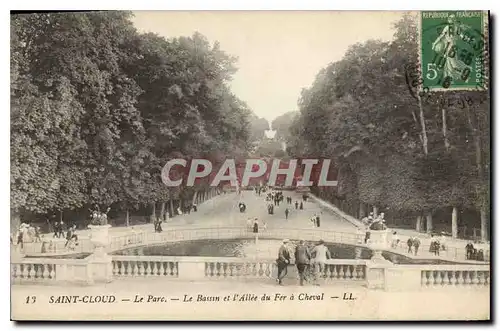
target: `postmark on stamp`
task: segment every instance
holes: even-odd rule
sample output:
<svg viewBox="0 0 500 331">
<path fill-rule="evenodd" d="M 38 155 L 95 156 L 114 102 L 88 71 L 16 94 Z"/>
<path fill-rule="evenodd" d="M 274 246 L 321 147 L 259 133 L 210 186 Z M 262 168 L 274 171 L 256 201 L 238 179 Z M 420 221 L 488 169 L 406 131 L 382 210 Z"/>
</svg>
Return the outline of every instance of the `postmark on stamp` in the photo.
<svg viewBox="0 0 500 331">
<path fill-rule="evenodd" d="M 422 11 L 420 15 L 420 59 L 422 78 L 422 86 L 430 90 L 471 90 L 484 89 L 487 83 L 487 77 L 485 63 L 488 39 L 486 31 L 488 16 L 487 12 L 479 11 Z"/>
</svg>

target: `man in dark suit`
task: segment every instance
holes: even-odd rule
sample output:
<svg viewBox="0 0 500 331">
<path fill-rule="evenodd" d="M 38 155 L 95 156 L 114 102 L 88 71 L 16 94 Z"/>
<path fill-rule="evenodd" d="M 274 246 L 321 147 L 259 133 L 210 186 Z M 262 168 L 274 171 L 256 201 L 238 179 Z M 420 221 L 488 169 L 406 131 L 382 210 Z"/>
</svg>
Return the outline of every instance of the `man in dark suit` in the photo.
<svg viewBox="0 0 500 331">
<path fill-rule="evenodd" d="M 311 257 L 311 256 L 310 252 L 308 248 L 305 244 L 303 240 L 301 240 L 295 250 L 295 260 L 297 267 L 300 279 L 300 285 L 303 286 L 304 280 L 307 280 L 305 276 L 305 273 L 310 263 Z"/>
<path fill-rule="evenodd" d="M 277 281 L 279 285 L 283 285 L 282 283 L 282 279 L 286 276 L 287 272 L 287 267 L 290 262 L 290 254 L 288 248 L 288 243 L 289 243 L 288 239 L 284 239 L 282 244 L 279 249 L 278 257 L 277 261 L 276 259 L 278 269 L 277 274 Z"/>
</svg>

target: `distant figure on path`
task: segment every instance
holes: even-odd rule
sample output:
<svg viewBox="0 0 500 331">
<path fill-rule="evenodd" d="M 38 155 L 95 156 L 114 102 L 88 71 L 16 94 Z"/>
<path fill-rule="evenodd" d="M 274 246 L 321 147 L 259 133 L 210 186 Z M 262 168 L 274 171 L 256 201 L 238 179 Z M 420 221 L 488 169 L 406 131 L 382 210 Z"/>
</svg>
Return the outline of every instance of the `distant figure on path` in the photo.
<svg viewBox="0 0 500 331">
<path fill-rule="evenodd" d="M 290 256 L 288 248 L 289 239 L 284 239 L 282 244 L 279 249 L 278 256 L 277 261 L 276 259 L 277 265 L 277 281 L 279 285 L 284 285 L 282 284 L 282 280 L 287 274 L 287 267 L 290 263 Z"/>
<path fill-rule="evenodd" d="M 412 241 L 413 241 L 413 245 L 415 249 L 415 255 L 417 255 L 420 244 L 420 240 L 416 237 L 414 237 Z"/>
<path fill-rule="evenodd" d="M 301 200 L 299 207 L 300 210 L 303 210 L 303 203 Z"/>
<path fill-rule="evenodd" d="M 408 251 L 408 253 L 413 253 L 412 249 L 413 243 L 413 238 L 411 237 L 409 237 L 407 241 Z"/>
<path fill-rule="evenodd" d="M 285 213 L 286 221 L 288 219 L 289 211 L 289 209 L 287 208 L 285 209 Z"/>
<path fill-rule="evenodd" d="M 316 214 L 316 227 L 318 227 L 319 229 L 320 225 L 320 218 L 319 214 Z"/>
<path fill-rule="evenodd" d="M 298 201 L 296 201 L 295 204 L 295 209 L 297 210 L 299 205 Z"/>
<path fill-rule="evenodd" d="M 259 225 L 258 218 L 255 218 L 253 222 L 253 233 L 258 234 L 259 232 Z"/>
</svg>

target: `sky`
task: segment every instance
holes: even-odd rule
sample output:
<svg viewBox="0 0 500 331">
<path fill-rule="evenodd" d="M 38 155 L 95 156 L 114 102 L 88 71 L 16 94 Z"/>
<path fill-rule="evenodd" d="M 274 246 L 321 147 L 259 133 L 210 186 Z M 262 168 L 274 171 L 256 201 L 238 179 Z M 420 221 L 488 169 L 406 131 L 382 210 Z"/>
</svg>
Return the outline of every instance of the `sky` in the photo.
<svg viewBox="0 0 500 331">
<path fill-rule="evenodd" d="M 295 11 L 195 11 L 188 12 L 175 11 L 137 11 L 133 21 L 138 30 L 142 32 L 153 32 L 165 37 L 191 36 L 196 30 L 206 36 L 211 43 L 218 41 L 225 52 L 238 58 L 237 66 L 238 70 L 230 84 L 234 94 L 247 103 L 254 113 L 271 121 L 278 116 L 287 112 L 298 110 L 297 102 L 302 88 L 307 88 L 312 84 L 317 73 L 330 63 L 340 60 L 350 45 L 372 39 L 391 40 L 393 35 L 393 23 L 403 16 L 402 12 L 378 12 L 372 11 L 354 12 L 314 11 L 301 12 Z"/>
</svg>

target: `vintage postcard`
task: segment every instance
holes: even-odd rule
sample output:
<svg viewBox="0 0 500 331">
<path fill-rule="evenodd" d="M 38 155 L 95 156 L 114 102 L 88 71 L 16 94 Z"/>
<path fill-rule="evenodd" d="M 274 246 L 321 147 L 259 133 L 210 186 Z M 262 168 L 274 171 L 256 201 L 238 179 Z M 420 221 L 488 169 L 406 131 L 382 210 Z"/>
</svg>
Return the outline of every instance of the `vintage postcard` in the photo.
<svg viewBox="0 0 500 331">
<path fill-rule="evenodd" d="M 110 11 L 17 13 L 11 15 L 11 102 L 10 119 L 11 151 L 11 234 L 10 241 L 11 319 L 18 321 L 62 320 L 215 321 L 295 320 L 299 321 L 490 320 L 490 255 L 490 176 L 489 11 L 450 10 L 413 12 L 391 11 Z"/>
</svg>

